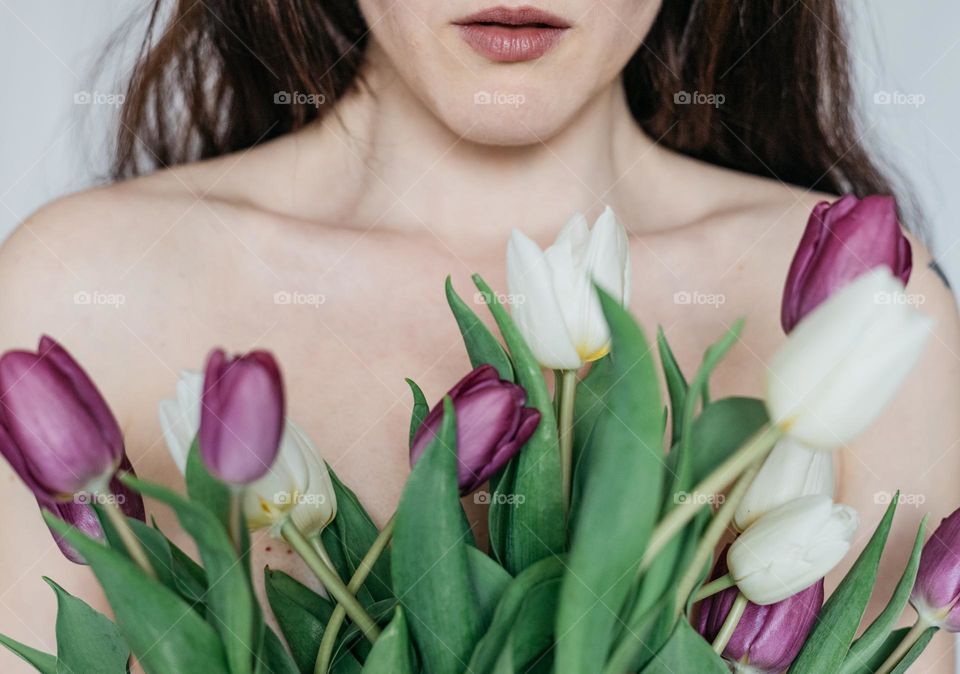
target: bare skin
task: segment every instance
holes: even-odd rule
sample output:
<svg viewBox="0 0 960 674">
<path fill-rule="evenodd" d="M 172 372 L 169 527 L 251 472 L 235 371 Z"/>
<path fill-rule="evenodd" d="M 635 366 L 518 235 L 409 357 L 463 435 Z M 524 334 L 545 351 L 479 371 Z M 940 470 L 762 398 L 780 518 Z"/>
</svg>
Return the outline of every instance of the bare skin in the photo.
<svg viewBox="0 0 960 674">
<path fill-rule="evenodd" d="M 810 209 L 825 196 L 679 157 L 644 136 L 630 118 L 614 81 L 564 129 L 541 144 L 498 150 L 457 138 L 385 76 L 376 99 L 360 93 L 340 106 L 349 129 L 332 119 L 255 149 L 65 198 L 36 213 L 0 250 L 0 341 L 3 348 L 33 347 L 42 332 L 64 342 L 97 381 L 121 422 L 136 471 L 148 479 L 180 487 L 182 481 L 164 446 L 156 415 L 157 400 L 172 396 L 179 369 L 199 369 L 212 345 L 237 351 L 269 347 L 284 367 L 291 416 L 306 429 L 322 453 L 381 523 L 391 514 L 408 471 L 405 441 L 410 399 L 403 377 L 413 377 L 434 401 L 469 368 L 458 333 L 443 300 L 442 283 L 448 273 L 464 298 L 474 297 L 468 274 L 476 271 L 505 292 L 504 249 L 510 227 L 520 227 L 545 246 L 573 210 L 584 210 L 592 220 L 609 203 L 631 232 L 634 287 L 630 306 L 649 334 L 662 324 L 686 372 L 693 372 L 705 348 L 742 315 L 748 318 L 742 340 L 717 372 L 712 395 L 761 395 L 765 363 L 783 339 L 778 320 L 781 286 Z M 934 338 L 895 404 L 861 439 L 839 452 L 839 500 L 858 508 L 862 518 L 857 545 L 831 583 L 851 564 L 885 509 L 875 494 L 896 489 L 926 499 L 921 507 L 901 506 L 870 618 L 893 589 L 921 516 L 930 511 L 934 524 L 958 505 L 952 476 L 960 474 L 960 326 L 952 296 L 929 266 L 929 253 L 915 243 L 915 272 L 908 291 L 926 298 L 922 309 L 938 318 Z M 3 463 L 6 502 L 0 521 L 7 543 L 0 554 L 0 627 L 13 637 L 52 652 L 55 601 L 38 576 L 47 574 L 96 605 L 105 605 L 88 570 L 63 561 L 44 528 L 32 498 Z M 254 568 L 268 564 L 307 577 L 284 544 L 257 536 Z M 952 672 L 951 640 L 939 636 L 915 671 Z M 121 306 L 75 303 L 77 292 L 122 294 Z M 276 303 L 277 292 L 323 295 L 319 306 Z M 674 299 L 680 292 L 718 295 L 723 303 L 685 305 Z M 2 671 L 27 671 L 6 653 L 0 653 Z M 162 526 L 173 528 L 168 510 L 152 507 Z M 471 506 L 472 520 L 482 522 L 482 510 Z"/>
</svg>

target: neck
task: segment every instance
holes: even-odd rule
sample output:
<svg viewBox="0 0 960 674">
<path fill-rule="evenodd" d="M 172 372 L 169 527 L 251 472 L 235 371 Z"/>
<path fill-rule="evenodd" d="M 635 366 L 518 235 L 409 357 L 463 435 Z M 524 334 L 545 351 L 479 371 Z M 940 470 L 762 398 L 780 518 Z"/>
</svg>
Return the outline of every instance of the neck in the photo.
<svg viewBox="0 0 960 674">
<path fill-rule="evenodd" d="M 591 221 L 609 204 L 629 229 L 640 231 L 662 228 L 656 223 L 637 220 L 644 213 L 661 213 L 670 192 L 673 155 L 644 134 L 631 116 L 618 79 L 596 94 L 569 124 L 553 136 L 518 146 L 481 145 L 455 134 L 424 106 L 374 49 L 364 76 L 365 86 L 338 104 L 337 111 L 312 130 L 316 161 L 323 162 L 334 184 L 344 185 L 344 176 L 355 176 L 351 188 L 339 192 L 334 217 L 358 227 L 431 233 L 450 245 L 454 241 L 461 246 L 501 246 L 510 228 L 517 227 L 545 242 L 574 211 L 584 212 Z"/>
</svg>

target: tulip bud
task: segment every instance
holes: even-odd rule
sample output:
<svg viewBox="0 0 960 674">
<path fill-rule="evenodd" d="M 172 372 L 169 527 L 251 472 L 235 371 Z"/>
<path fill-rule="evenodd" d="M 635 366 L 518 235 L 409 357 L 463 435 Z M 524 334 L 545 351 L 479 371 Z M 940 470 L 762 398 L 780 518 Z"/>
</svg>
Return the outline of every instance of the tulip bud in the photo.
<svg viewBox="0 0 960 674">
<path fill-rule="evenodd" d="M 9 351 L 0 358 L 0 388 L 3 392 L 0 421 L 4 431 L 0 449 L 19 476 L 38 497 L 48 501 L 64 501 L 81 492 L 96 492 L 104 489 L 120 463 L 124 451 L 121 431 L 107 404 L 88 376 L 67 351 L 48 336 L 40 339 L 38 352 Z"/>
<path fill-rule="evenodd" d="M 785 286 L 781 312 L 781 320 L 784 331 L 790 333 L 798 322 L 836 291 L 858 276 L 878 266 L 885 266 L 906 285 L 912 268 L 911 245 L 903 234 L 897 217 L 895 199 L 887 196 L 870 196 L 861 200 L 852 195 L 846 195 L 832 204 L 821 202 L 814 207 L 790 268 Z"/>
<path fill-rule="evenodd" d="M 921 555 L 917 576 L 910 600 L 921 619 L 931 625 L 937 625 L 950 632 L 960 632 L 960 558 L 960 508 L 942 521 L 924 546 Z"/>
<path fill-rule="evenodd" d="M 735 670 L 773 674 L 786 671 L 799 653 L 813 626 L 824 599 L 824 581 L 821 579 L 809 587 L 778 602 L 767 605 L 748 603 L 722 655 L 734 665 Z M 738 587 L 731 587 L 707 598 L 700 603 L 697 627 L 699 633 L 708 641 L 715 641 L 739 591 Z M 713 577 L 718 578 L 727 573 L 725 558 L 721 556 Z"/>
<path fill-rule="evenodd" d="M 456 416 L 458 465 L 458 482 L 461 493 L 466 494 L 476 490 L 515 455 L 534 432 L 541 417 L 537 410 L 525 407 L 526 395 L 522 387 L 499 379 L 496 369 L 489 365 L 481 365 L 460 380 L 449 392 Z M 431 410 L 416 433 L 411 446 L 411 466 L 416 462 L 439 431 L 443 415 L 443 406 L 441 402 Z"/>
<path fill-rule="evenodd" d="M 753 603 L 766 605 L 778 602 L 809 587 L 835 567 L 848 551 L 854 534 L 859 524 L 859 517 L 856 511 L 848 506 L 835 504 L 829 497 L 814 495 L 793 500 L 765 514 L 736 539 L 729 549 L 728 560 L 731 575 L 742 593 Z"/>
<path fill-rule="evenodd" d="M 284 399 L 282 378 L 277 364 L 272 355 L 264 351 L 256 351 L 231 359 L 227 358 L 222 350 L 217 349 L 210 354 L 206 367 L 199 434 L 200 453 L 209 472 L 225 482 L 237 485 L 253 482 L 267 473 L 278 453 L 284 421 Z"/>
<path fill-rule="evenodd" d="M 287 518 L 292 519 L 302 533 L 309 537 L 321 532 L 336 516 L 337 503 L 328 469 L 311 441 L 298 426 L 288 419 L 285 424 L 277 457 L 267 474 L 245 487 L 243 499 L 243 510 L 247 525 L 252 530 L 268 528 L 275 537 L 279 536 L 279 529 Z M 204 378 L 197 372 L 183 371 L 177 383 L 175 399 L 161 401 L 159 407 L 160 424 L 173 459 L 180 471 L 185 474 L 190 447 L 198 431 Z"/>
<path fill-rule="evenodd" d="M 809 495 L 822 495 L 832 498 L 834 493 L 834 470 L 832 453 L 811 449 L 790 438 L 782 438 L 768 456 L 737 508 L 734 517 L 734 526 L 739 531 L 743 531 L 766 513 L 794 499 Z"/>
<path fill-rule="evenodd" d="M 578 213 L 571 218 L 560 232 L 554 244 L 544 251 L 517 229 L 513 231 L 507 250 L 508 290 L 517 300 L 513 307 L 513 317 L 519 330 L 540 364 L 551 369 L 571 370 L 580 368 L 584 363 L 599 359 L 609 351 L 609 331 L 594 286 L 594 282 L 626 307 L 630 286 L 629 246 L 625 230 L 608 206 L 590 231 L 584 216 Z"/>
<path fill-rule="evenodd" d="M 894 395 L 917 361 L 931 332 L 933 320 L 910 307 L 901 284 L 884 266 L 862 275 L 829 298 L 800 323 L 768 364 L 766 404 L 771 418 L 788 434 L 811 448 L 832 449 L 851 440 L 871 424 Z"/>
</svg>

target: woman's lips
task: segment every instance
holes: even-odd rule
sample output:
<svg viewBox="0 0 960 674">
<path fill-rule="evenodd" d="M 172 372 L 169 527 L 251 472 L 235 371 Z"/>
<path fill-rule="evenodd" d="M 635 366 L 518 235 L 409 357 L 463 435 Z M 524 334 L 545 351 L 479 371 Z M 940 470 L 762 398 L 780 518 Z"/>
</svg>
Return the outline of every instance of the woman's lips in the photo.
<svg viewBox="0 0 960 674">
<path fill-rule="evenodd" d="M 569 27 L 568 23 L 558 17 L 534 8 L 526 7 L 516 8 L 496 7 L 478 13 L 455 22 L 464 40 L 480 55 L 497 62 L 519 62 L 537 59 L 553 47 Z"/>
</svg>

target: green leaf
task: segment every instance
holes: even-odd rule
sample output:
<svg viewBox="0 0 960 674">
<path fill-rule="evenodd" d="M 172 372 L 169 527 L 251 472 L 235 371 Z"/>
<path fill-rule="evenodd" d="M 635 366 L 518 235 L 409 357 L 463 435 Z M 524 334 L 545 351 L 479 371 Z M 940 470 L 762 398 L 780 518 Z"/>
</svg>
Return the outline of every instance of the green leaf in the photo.
<svg viewBox="0 0 960 674">
<path fill-rule="evenodd" d="M 0 634 L 0 644 L 29 664 L 42 674 L 57 674 L 57 660 L 55 656 L 43 652 L 21 643 L 5 635 Z"/>
<path fill-rule="evenodd" d="M 865 666 L 875 651 L 879 649 L 890 634 L 906 607 L 915 582 L 924 540 L 924 531 L 927 518 L 925 515 L 918 529 L 911 555 L 889 601 L 884 609 L 864 632 L 862 636 L 854 642 L 843 662 L 840 674 L 853 674 L 857 672 L 868 672 Z"/>
<path fill-rule="evenodd" d="M 266 626 L 264 634 L 264 640 L 258 665 L 257 674 L 296 674 L 300 671 L 281 641 L 274 631 Z"/>
<path fill-rule="evenodd" d="M 478 599 L 478 606 L 482 619 L 483 626 L 488 625 L 503 593 L 513 579 L 497 562 L 478 549 L 468 545 L 467 556 L 472 583 Z"/>
<path fill-rule="evenodd" d="M 650 609 L 643 613 L 631 616 L 631 621 L 625 629 L 623 637 L 614 649 L 603 671 L 604 674 L 620 674 L 641 671 L 652 661 L 674 633 L 678 618 L 674 613 L 675 592 L 671 589 Z"/>
<path fill-rule="evenodd" d="M 44 517 L 50 527 L 65 538 L 87 561 L 105 592 L 121 632 L 134 655 L 146 671 L 152 674 L 181 674 L 188 671 L 202 671 L 206 674 L 228 674 L 222 645 L 216 631 L 170 589 L 146 575 L 135 565 L 119 553 L 91 539 L 50 513 L 45 511 Z"/>
<path fill-rule="evenodd" d="M 79 672 L 117 673 L 126 674 L 130 652 L 117 626 L 105 616 L 82 600 L 73 596 L 49 578 L 43 578 L 56 594 L 58 604 L 56 632 L 58 650 L 57 669 L 58 674 L 73 674 Z"/>
<path fill-rule="evenodd" d="M 188 453 L 185 474 L 187 492 L 190 500 L 203 506 L 212 512 L 226 529 L 229 530 L 230 505 L 230 490 L 225 484 L 214 477 L 207 471 L 199 450 L 199 435 L 194 440 Z"/>
<path fill-rule="evenodd" d="M 443 674 L 462 670 L 481 631 L 481 619 L 477 607 L 478 601 L 472 582 L 457 480 L 456 418 L 450 398 L 445 397 L 442 427 L 413 468 L 403 492 L 397 511 L 392 563 L 393 585 L 402 604 L 427 674 Z"/>
<path fill-rule="evenodd" d="M 696 484 L 703 480 L 739 448 L 769 420 L 764 402 L 760 399 L 741 397 L 731 397 L 718 400 L 708 405 L 694 422 L 691 433 L 691 446 L 696 450 L 690 453 L 690 483 Z"/>
<path fill-rule="evenodd" d="M 510 659 L 512 664 L 512 645 L 508 645 L 509 638 L 525 606 L 529 604 L 539 608 L 531 609 L 530 620 L 548 624 L 552 629 L 556 606 L 556 599 L 564 567 L 559 557 L 548 557 L 530 566 L 509 583 L 502 596 L 489 627 L 476 646 L 467 669 L 474 674 L 485 674 L 494 670 L 501 653 L 511 650 Z"/>
<path fill-rule="evenodd" d="M 642 670 L 642 674 L 675 674 L 679 672 L 695 672 L 699 674 L 728 674 L 729 670 L 723 659 L 713 652 L 711 647 L 693 628 L 688 622 L 680 620 L 669 640 L 647 667 Z M 832 670 L 823 669 L 820 673 Z"/>
<path fill-rule="evenodd" d="M 627 597 L 659 510 L 663 463 L 661 405 L 659 383 L 650 347 L 642 331 L 626 310 L 600 289 L 600 300 L 611 334 L 611 359 L 616 378 L 606 401 L 607 407 L 596 422 L 584 460 L 588 467 L 561 592 L 556 631 L 564 637 L 557 642 L 556 671 L 561 674 L 590 671 L 606 659 L 618 622 L 618 613 Z"/>
<path fill-rule="evenodd" d="M 163 534 L 158 530 L 135 518 L 126 517 L 126 520 L 143 547 L 152 568 L 156 571 L 158 578 L 162 583 L 175 590 L 179 589 L 174 575 L 172 554 L 169 543 Z M 128 552 L 112 521 L 102 510 L 102 505 L 92 504 L 98 517 L 106 539 L 110 547 L 125 555 L 129 558 Z"/>
<path fill-rule="evenodd" d="M 317 594 L 285 573 L 267 568 L 264 573 L 264 581 L 266 596 L 280 629 L 284 636 L 299 670 L 305 674 L 312 674 L 324 629 L 333 611 L 333 605 L 326 599 Z"/>
<path fill-rule="evenodd" d="M 929 627 L 921 636 L 917 641 L 903 657 L 894 669 L 889 674 L 903 674 L 923 652 L 930 641 L 937 632 L 939 628 L 935 627 Z"/>
<path fill-rule="evenodd" d="M 216 580 L 209 586 L 206 596 L 207 619 L 220 633 L 232 674 L 246 674 L 252 672 L 253 666 L 252 654 L 257 653 L 259 636 L 262 629 L 262 621 L 245 566 L 238 558 L 233 542 L 221 522 L 210 510 L 200 504 L 187 500 L 169 489 L 127 475 L 121 478 L 124 483 L 145 495 L 168 505 L 174 510 L 181 525 L 196 543 L 208 577 Z"/>
<path fill-rule="evenodd" d="M 839 671 L 865 611 L 876 580 L 879 563 L 891 526 L 899 495 L 898 491 L 896 496 L 891 502 L 867 545 L 843 580 L 821 609 L 815 626 L 790 670 L 790 674 L 818 674 L 825 671 Z"/>
<path fill-rule="evenodd" d="M 364 664 L 363 669 L 364 674 L 413 674 L 417 672 L 415 657 L 405 617 L 402 609 L 398 607 L 393 619 L 377 640 Z"/>
<path fill-rule="evenodd" d="M 688 384 L 670 347 L 662 327 L 658 327 L 657 334 L 657 342 L 660 358 L 666 381 L 670 406 L 672 422 L 672 429 L 671 446 L 675 446 L 681 435 L 682 429 L 683 411 L 688 390 Z"/>
<path fill-rule="evenodd" d="M 498 524 L 504 539 L 503 550 L 496 553 L 509 572 L 515 575 L 539 559 L 563 552 L 566 542 L 561 486 L 561 472 L 557 426 L 553 405 L 540 367 L 509 315 L 480 275 L 473 275 L 474 282 L 485 298 L 512 357 L 516 382 L 526 390 L 528 406 L 536 408 L 541 416 L 538 427 L 521 452 L 511 461 L 513 465 L 499 482 L 491 506 L 491 524 L 503 517 L 499 510 L 507 510 L 505 528 Z M 525 499 L 516 499 L 521 494 Z"/>
<path fill-rule="evenodd" d="M 407 378 L 405 380 L 410 388 L 414 399 L 409 430 L 409 444 L 412 448 L 414 438 L 418 430 L 429 412 L 429 405 L 424 394 L 418 385 L 411 379 Z"/>
<path fill-rule="evenodd" d="M 857 671 L 867 673 L 876 672 L 899 645 L 911 628 L 900 628 L 889 633 L 882 642 Z M 904 656 L 895 668 L 891 669 L 891 674 L 902 674 L 916 660 L 928 644 L 930 640 L 938 630 L 934 626 L 925 631 L 911 649 Z"/>
<path fill-rule="evenodd" d="M 694 484 L 693 471 L 693 430 L 698 400 L 706 391 L 713 371 L 722 359 L 739 338 L 744 322 L 740 318 L 720 340 L 708 348 L 684 398 L 684 405 L 681 411 L 679 443 L 671 453 L 672 482 L 665 493 L 664 513 L 676 505 L 670 500 L 676 494 Z"/>
<path fill-rule="evenodd" d="M 347 581 L 354 575 L 363 557 L 379 535 L 379 530 L 353 491 L 340 480 L 333 469 L 328 465 L 329 472 L 337 501 L 337 514 L 332 523 L 322 532 L 322 540 L 326 549 L 335 560 L 338 556 L 343 560 L 344 568 L 338 568 L 341 578 Z M 363 593 L 369 591 L 372 601 L 382 601 L 394 597 L 391 585 L 391 553 L 388 547 L 379 556 L 362 589 Z"/>
<path fill-rule="evenodd" d="M 484 364 L 492 365 L 498 372 L 500 378 L 509 381 L 514 381 L 513 368 L 509 358 L 500 343 L 487 327 L 477 316 L 469 306 L 461 299 L 454 289 L 449 275 L 445 283 L 445 291 L 448 303 L 459 327 L 471 364 L 475 368 Z"/>
</svg>

